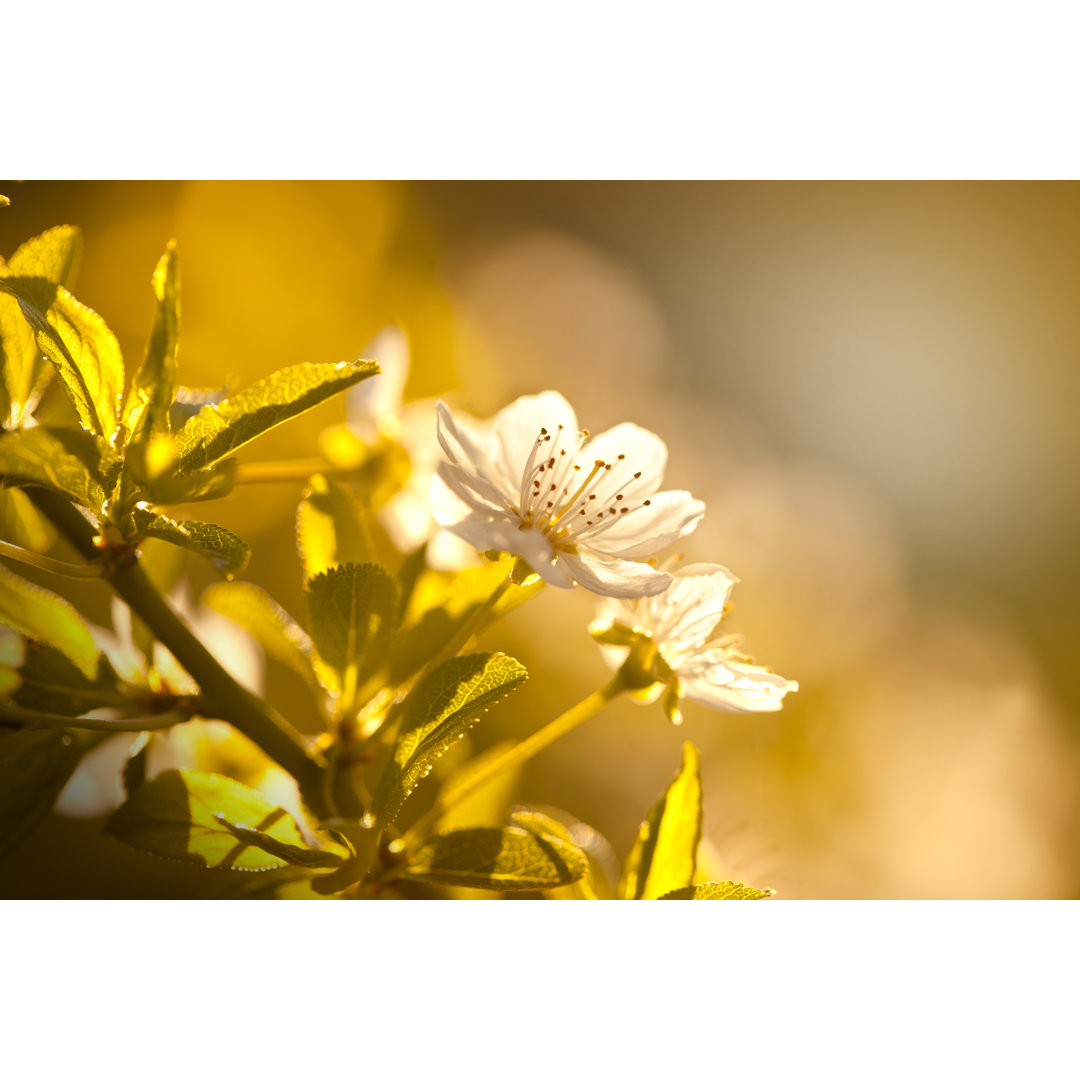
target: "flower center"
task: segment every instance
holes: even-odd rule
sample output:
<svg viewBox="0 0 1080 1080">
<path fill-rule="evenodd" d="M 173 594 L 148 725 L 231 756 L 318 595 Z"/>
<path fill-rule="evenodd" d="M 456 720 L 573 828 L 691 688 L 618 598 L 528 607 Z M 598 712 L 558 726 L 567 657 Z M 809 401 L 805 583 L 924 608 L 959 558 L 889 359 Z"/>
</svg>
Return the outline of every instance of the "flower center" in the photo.
<svg viewBox="0 0 1080 1080">
<path fill-rule="evenodd" d="M 625 489 L 643 476 L 640 471 L 629 474 L 625 454 L 619 454 L 610 462 L 598 458 L 586 469 L 580 461 L 589 436 L 589 431 L 568 435 L 561 424 L 553 434 L 541 427 L 523 471 L 519 495 L 519 508 L 513 508 L 520 520 L 520 527 L 535 529 L 548 539 L 555 550 L 573 551 L 580 541 L 591 538 L 610 527 L 625 514 L 652 503 L 648 498 L 636 505 L 627 504 Z"/>
</svg>

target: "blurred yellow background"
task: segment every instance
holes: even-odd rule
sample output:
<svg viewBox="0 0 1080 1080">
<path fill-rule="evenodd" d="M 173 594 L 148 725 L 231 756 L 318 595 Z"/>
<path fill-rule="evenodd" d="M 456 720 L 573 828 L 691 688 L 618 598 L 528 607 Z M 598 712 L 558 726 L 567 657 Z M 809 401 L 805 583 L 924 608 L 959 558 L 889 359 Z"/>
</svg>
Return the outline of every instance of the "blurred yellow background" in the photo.
<svg viewBox="0 0 1080 1080">
<path fill-rule="evenodd" d="M 521 393 L 557 388 L 593 432 L 628 418 L 659 433 L 670 447 L 667 487 L 686 487 L 707 502 L 706 520 L 680 548 L 691 558 L 724 563 L 739 577 L 731 628 L 745 632 L 751 655 L 802 686 L 778 714 L 732 717 L 688 704 L 683 728 L 671 728 L 658 707 L 619 703 L 531 763 L 520 797 L 563 807 L 599 830 L 625 856 L 641 818 L 676 767 L 684 737 L 702 748 L 706 781 L 705 836 L 723 875 L 777 889 L 781 897 L 1074 897 L 1079 884 L 1075 656 L 1077 647 L 1080 427 L 1080 185 L 1069 183 L 44 183 L 2 184 L 13 205 L 0 211 L 0 254 L 56 223 L 82 226 L 87 250 L 75 295 L 107 319 L 130 365 L 141 356 L 153 314 L 149 277 L 168 238 L 178 238 L 182 264 L 181 382 L 191 386 L 242 385 L 291 362 L 353 360 L 382 326 L 400 324 L 412 342 L 411 398 L 447 394 L 473 414 L 487 416 Z M 487 636 L 530 666 L 531 683 L 478 727 L 475 745 L 527 733 L 599 685 L 608 673 L 587 634 L 591 596 L 548 589 Z M 150 860 L 96 835 L 101 822 L 53 818 L 0 867 L 4 895 L 198 895 L 200 872 Z M 255 549 L 247 574 L 297 614 L 302 610 L 293 521 L 300 484 L 246 487 L 198 512 L 240 533 Z M 241 455 L 247 461 L 313 455 L 319 430 L 345 415 L 338 399 L 280 428 Z M 271 666 L 267 693 L 294 717 L 304 701 L 299 684 Z M 97 622 L 108 622 L 108 598 L 87 585 L 68 592 Z M 214 573 L 191 559 L 196 595 Z"/>
</svg>

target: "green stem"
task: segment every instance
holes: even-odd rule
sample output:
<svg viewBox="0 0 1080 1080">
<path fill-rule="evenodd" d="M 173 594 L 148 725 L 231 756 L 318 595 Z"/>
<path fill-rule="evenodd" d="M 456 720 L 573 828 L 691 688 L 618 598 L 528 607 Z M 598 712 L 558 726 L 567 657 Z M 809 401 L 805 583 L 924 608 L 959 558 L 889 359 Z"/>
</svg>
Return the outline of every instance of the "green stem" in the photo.
<svg viewBox="0 0 1080 1080">
<path fill-rule="evenodd" d="M 264 701 L 237 683 L 176 614 L 135 560 L 114 570 L 106 579 L 116 592 L 198 683 L 205 714 L 226 720 L 261 747 L 271 758 L 296 777 L 307 797 L 312 797 L 316 813 L 322 813 L 321 776 L 326 761 L 293 726 Z M 28 488 L 26 493 L 79 553 L 93 563 L 102 555 L 94 543 L 96 531 L 73 506 L 51 492 Z"/>
<path fill-rule="evenodd" d="M 76 579 L 99 579 L 102 575 L 100 567 L 96 565 L 79 565 L 57 560 L 0 540 L 0 555 L 14 560 L 58 575 Z"/>
<path fill-rule="evenodd" d="M 447 811 L 503 770 L 512 768 L 527 761 L 594 715 L 626 689 L 626 684 L 620 671 L 606 686 L 590 695 L 528 738 L 487 763 L 471 775 L 466 782 L 454 788 L 452 800 L 438 799 L 430 811 L 421 818 L 416 823 L 395 846 L 400 850 L 412 849 L 425 837 L 433 824 Z"/>
<path fill-rule="evenodd" d="M 40 711 L 9 704 L 0 703 L 0 722 L 13 723 L 35 727 L 61 727 L 104 732 L 134 732 L 163 729 L 192 719 L 192 711 L 187 708 L 178 708 L 157 714 L 146 714 L 135 717 L 124 717 L 107 719 L 99 718 L 74 717 Z"/>
</svg>

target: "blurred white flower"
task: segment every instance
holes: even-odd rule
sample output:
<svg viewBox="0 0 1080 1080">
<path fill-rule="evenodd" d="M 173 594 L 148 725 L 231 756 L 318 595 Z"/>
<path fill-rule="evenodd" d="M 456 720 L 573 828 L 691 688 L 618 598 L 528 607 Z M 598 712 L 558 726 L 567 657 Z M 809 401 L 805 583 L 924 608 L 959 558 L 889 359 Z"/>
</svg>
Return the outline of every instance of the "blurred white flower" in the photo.
<svg viewBox="0 0 1080 1080">
<path fill-rule="evenodd" d="M 548 391 L 519 398 L 495 416 L 486 439 L 460 419 L 456 419 L 443 401 L 437 403 L 438 440 L 450 461 L 441 462 L 430 494 L 436 521 L 480 550 L 497 549 L 521 556 L 547 583 L 569 589 L 574 582 L 599 595 L 620 597 L 652 596 L 666 589 L 672 577 L 634 559 L 649 556 L 693 530 L 706 506 L 685 491 L 658 492 L 667 462 L 667 447 L 658 436 L 632 423 L 622 423 L 594 437 L 579 431 L 574 410 L 559 393 Z"/>
<path fill-rule="evenodd" d="M 737 580 L 726 568 L 715 564 L 692 564 L 674 571 L 672 585 L 662 594 L 630 602 L 610 599 L 602 601 L 590 630 L 612 668 L 621 666 L 632 649 L 652 644 L 651 671 L 657 679 L 644 696 L 647 701 L 655 700 L 665 682 L 664 709 L 673 722 L 680 723 L 679 699 L 683 697 L 707 706 L 738 713 L 777 711 L 786 693 L 797 690 L 799 685 L 755 664 L 743 651 L 739 635 L 716 633 L 727 609 L 731 589 Z"/>
<path fill-rule="evenodd" d="M 110 737 L 83 757 L 54 804 L 54 811 L 65 817 L 83 818 L 100 816 L 117 808 L 126 798 L 121 777 L 123 766 L 144 739 L 140 733 L 124 732 Z M 148 662 L 134 641 L 131 613 L 127 606 L 114 597 L 111 609 L 113 631 L 92 627 L 94 639 L 122 680 L 155 693 L 196 695 L 199 687 L 162 644 L 154 641 L 152 663 Z M 207 608 L 194 609 L 184 588 L 173 591 L 170 598 L 195 633 L 224 667 L 239 682 L 254 693 L 262 693 L 264 661 L 260 648 L 235 624 Z M 155 736 L 155 752 L 174 745 L 186 748 L 206 730 L 210 722 L 191 721 Z M 151 753 L 151 776 L 167 767 L 184 767 L 194 765 L 191 752 Z M 102 709 L 88 715 L 108 717 L 112 710 Z M 221 727 L 236 736 L 235 731 L 223 723 Z M 164 755 L 169 764 L 159 761 Z"/>
<path fill-rule="evenodd" d="M 427 563 L 435 569 L 455 570 L 476 562 L 475 554 L 468 544 L 443 530 L 433 518 L 430 499 L 431 481 L 441 457 L 437 441 L 434 401 L 427 399 L 404 404 L 402 399 L 410 367 L 409 345 L 406 335 L 398 327 L 388 327 L 379 333 L 363 351 L 363 355 L 379 361 L 381 372 L 378 377 L 364 380 L 346 392 L 347 425 L 357 437 L 370 446 L 384 438 L 392 440 L 404 448 L 411 460 L 407 483 L 377 513 L 379 522 L 399 550 L 407 554 L 428 542 Z"/>
</svg>

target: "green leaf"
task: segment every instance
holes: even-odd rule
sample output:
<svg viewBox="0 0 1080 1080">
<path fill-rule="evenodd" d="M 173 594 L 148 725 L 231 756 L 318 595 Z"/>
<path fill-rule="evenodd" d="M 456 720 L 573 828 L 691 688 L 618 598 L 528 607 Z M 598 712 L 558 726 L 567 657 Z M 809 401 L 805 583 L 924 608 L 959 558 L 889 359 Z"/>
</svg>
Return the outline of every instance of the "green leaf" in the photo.
<svg viewBox="0 0 1080 1080">
<path fill-rule="evenodd" d="M 617 873 L 617 861 L 610 843 L 595 830 L 566 812 L 551 807 L 517 806 L 510 812 L 510 824 L 529 830 L 542 837 L 561 840 L 579 849 L 588 859 L 588 869 L 581 879 L 557 893 L 562 898 L 585 899 L 614 899 L 613 880 Z"/>
<path fill-rule="evenodd" d="M 292 864 L 311 867 L 337 865 L 349 854 L 338 844 L 322 850 L 307 843 L 294 819 L 284 810 L 267 801 L 261 794 L 228 777 L 187 769 L 169 770 L 140 785 L 106 823 L 105 831 L 140 851 L 209 867 L 245 870 L 266 870 Z"/>
<path fill-rule="evenodd" d="M 408 877 L 438 884 L 504 891 L 517 890 L 542 890 L 569 884 L 582 878 L 588 870 L 588 859 L 577 847 L 553 836 L 543 836 L 523 828 L 509 826 L 502 829 L 482 828 L 462 829 L 435 836 L 419 848 L 405 871 Z"/>
<path fill-rule="evenodd" d="M 373 799 L 371 812 L 382 828 L 393 822 L 405 801 L 417 785 L 431 770 L 436 760 L 477 722 L 481 714 L 526 679 L 527 671 L 517 660 L 500 653 L 479 653 L 454 658 L 439 665 L 422 679 L 405 700 L 401 725 L 392 755 L 380 777 Z"/>
<path fill-rule="evenodd" d="M 250 556 L 250 550 L 247 544 L 228 530 L 215 524 L 191 520 L 177 521 L 141 508 L 137 508 L 133 513 L 134 522 L 141 535 L 156 538 L 193 551 L 207 559 L 220 571 L 228 577 L 233 577 L 245 568 Z"/>
<path fill-rule="evenodd" d="M 56 650 L 31 640 L 27 645 L 25 658 L 20 668 L 22 684 L 12 697 L 17 704 L 34 710 L 75 717 L 92 710 L 105 707 L 128 708 L 131 703 L 106 656 L 100 656 L 96 675 L 91 681 L 69 659 Z"/>
<path fill-rule="evenodd" d="M 123 360 L 116 339 L 99 315 L 77 301 L 66 289 L 42 277 L 8 277 L 0 277 L 0 289 L 15 297 L 26 320 L 34 330 L 37 346 L 53 363 L 65 392 L 75 408 L 80 424 L 91 433 L 111 439 L 119 425 L 118 413 L 124 382 Z"/>
<path fill-rule="evenodd" d="M 296 523 L 298 549 L 306 579 L 341 564 L 370 562 L 373 558 L 373 550 L 359 505 L 347 488 L 314 474 L 298 506 Z"/>
<path fill-rule="evenodd" d="M 311 636 L 320 658 L 338 674 L 343 686 L 358 687 L 381 666 L 385 658 L 396 627 L 397 603 L 395 583 L 383 568 L 373 563 L 358 564 L 346 563 L 311 578 L 306 587 Z"/>
<path fill-rule="evenodd" d="M 51 228 L 20 245 L 7 264 L 7 273 L 11 275 L 43 278 L 67 288 L 73 287 L 81 263 L 84 245 L 81 230 L 75 226 L 64 225 Z"/>
<path fill-rule="evenodd" d="M 744 884 L 727 881 L 722 882 L 708 882 L 695 886 L 679 889 L 662 895 L 659 899 L 664 900 L 756 900 L 766 898 L 774 894 L 772 889 L 758 889 Z"/>
<path fill-rule="evenodd" d="M 124 409 L 124 423 L 128 430 L 128 446 L 148 441 L 155 434 L 170 433 L 169 414 L 175 386 L 179 322 L 179 270 L 176 243 L 171 240 L 155 269 L 152 279 L 152 286 L 156 302 L 154 321 L 143 362 L 134 375 Z"/>
<path fill-rule="evenodd" d="M 333 364 L 302 364 L 284 369 L 215 405 L 206 405 L 182 427 L 177 438 L 177 468 L 182 472 L 205 469 L 279 424 L 301 413 L 377 372 L 379 366 L 373 361 L 359 361 Z"/>
<path fill-rule="evenodd" d="M 4 857 L 46 817 L 60 792 L 76 769 L 83 755 L 104 737 L 98 734 L 71 731 L 61 728 L 25 729 L 0 735 L 0 858 Z"/>
<path fill-rule="evenodd" d="M 100 513 L 119 476 L 121 461 L 105 440 L 77 429 L 55 428 L 37 426 L 0 437 L 0 474 L 7 485 L 39 485 L 59 491 L 80 504 Z"/>
<path fill-rule="evenodd" d="M 389 674 L 392 683 L 399 684 L 415 674 L 450 641 L 455 634 L 489 598 L 510 573 L 510 559 L 501 560 L 456 572 L 425 571 L 421 574 L 412 591 L 403 629 L 398 637 L 391 660 Z M 539 591 L 543 583 L 538 579 L 529 585 L 511 585 L 495 605 L 491 619 L 497 619 Z"/>
<path fill-rule="evenodd" d="M 56 531 L 49 521 L 43 516 L 25 493 L 16 487 L 6 488 L 0 486 L 0 537 L 20 547 L 39 553 L 45 552 L 55 541 Z"/>
<path fill-rule="evenodd" d="M 258 586 L 247 582 L 219 582 L 209 586 L 202 594 L 202 602 L 239 625 L 250 634 L 269 656 L 294 670 L 312 687 L 317 684 L 312 662 L 313 646 L 310 638 L 272 597 Z"/>
<path fill-rule="evenodd" d="M 158 505 L 169 505 L 220 498 L 229 494 L 234 487 L 238 463 L 232 458 L 208 469 L 185 474 L 177 473 L 173 466 L 156 477 L 146 474 L 136 477 L 145 501 Z"/>
<path fill-rule="evenodd" d="M 51 370 L 36 342 L 34 332 L 23 317 L 15 298 L 3 294 L 0 298 L 0 367 L 3 377 L 0 381 L 0 423 L 6 423 L 13 429 L 18 429 L 32 410 Z M 54 228 L 29 240 L 18 248 L 3 271 L 9 275 L 44 278 L 70 290 L 73 286 L 83 248 L 81 233 L 77 228 L 65 225 Z"/>
<path fill-rule="evenodd" d="M 636 843 L 627 859 L 619 889 L 620 899 L 653 899 L 691 885 L 696 865 L 696 855 L 703 823 L 702 787 L 700 773 L 700 755 L 691 742 L 683 744 L 681 768 L 640 827 Z"/>
<path fill-rule="evenodd" d="M 0 565 L 0 621 L 25 636 L 47 643 L 60 651 L 89 679 L 95 678 L 99 654 L 89 630 L 79 614 L 69 603 L 58 596 L 25 580 Z"/>
</svg>

